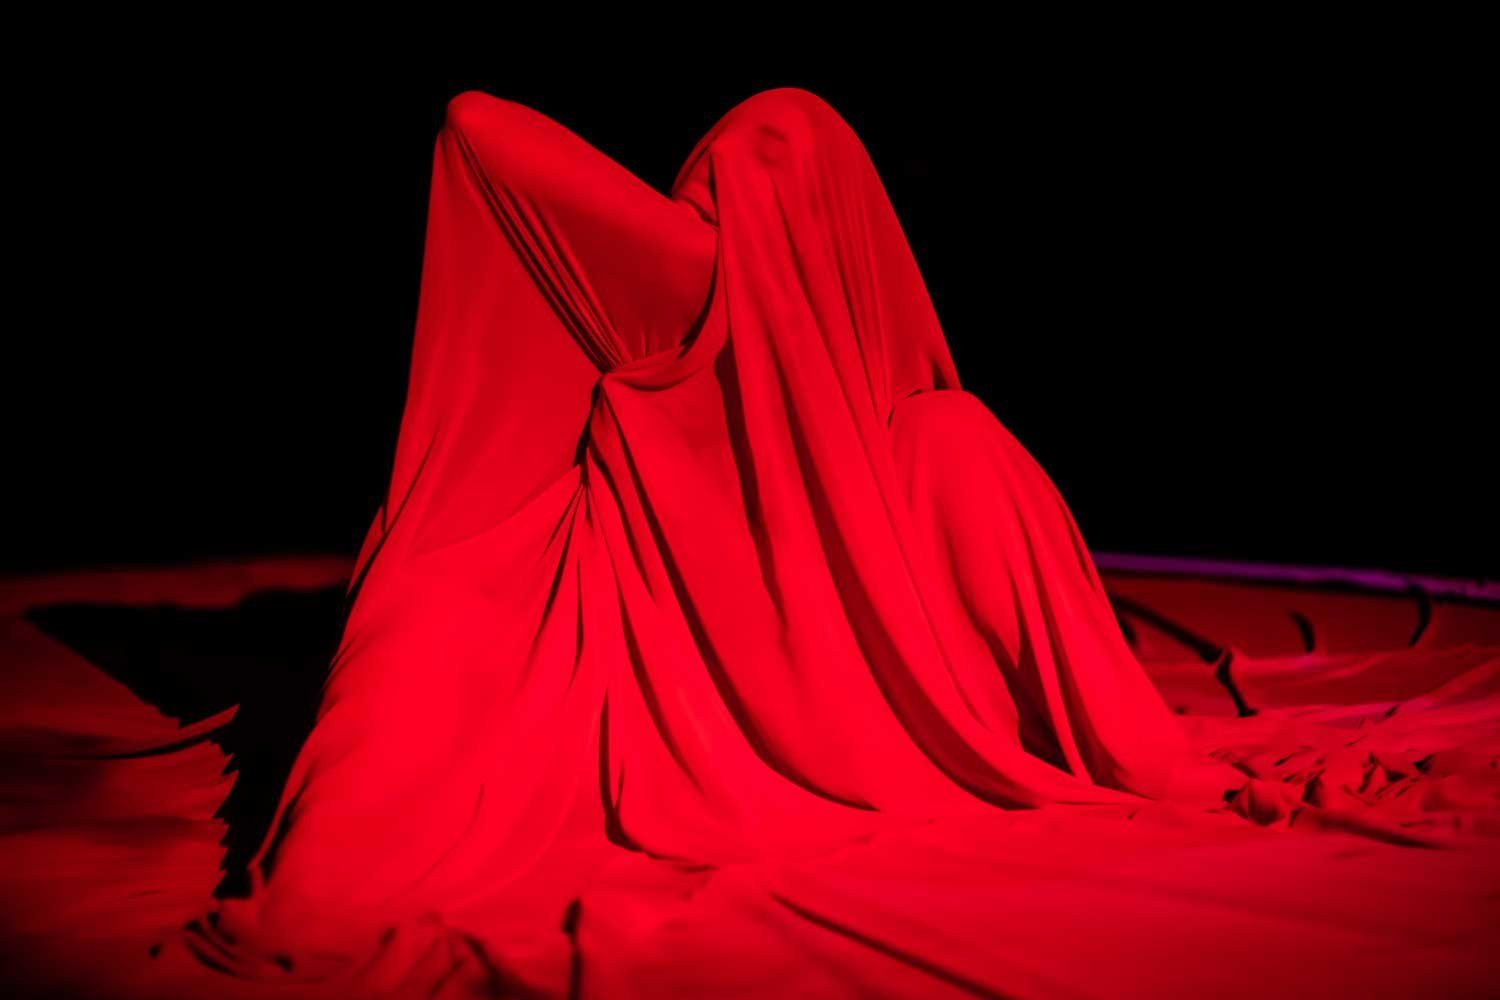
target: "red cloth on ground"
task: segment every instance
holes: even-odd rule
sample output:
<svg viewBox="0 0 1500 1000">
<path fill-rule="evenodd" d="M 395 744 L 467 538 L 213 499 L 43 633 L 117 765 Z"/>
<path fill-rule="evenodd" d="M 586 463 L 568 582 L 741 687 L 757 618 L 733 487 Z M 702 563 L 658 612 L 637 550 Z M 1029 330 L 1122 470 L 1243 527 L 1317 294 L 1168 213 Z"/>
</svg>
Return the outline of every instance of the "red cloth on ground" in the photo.
<svg viewBox="0 0 1500 1000">
<path fill-rule="evenodd" d="M 736 105 L 698 143 L 665 197 L 541 114 L 476 90 L 454 97 L 436 144 L 412 372 L 391 484 L 354 568 L 350 613 L 317 716 L 253 869 L 255 888 L 178 943 L 254 985 L 327 991 L 464 989 L 505 983 L 585 996 L 1150 993 L 1171 985 L 1265 993 L 1296 986 L 1298 968 L 1219 967 L 1256 961 L 1261 914 L 1220 907 L 1218 881 L 1286 879 L 1285 907 L 1296 912 L 1335 842 L 1310 840 L 1283 854 L 1262 828 L 1304 813 L 1368 836 L 1398 870 L 1407 845 L 1443 838 L 1370 790 L 1417 773 L 1412 755 L 1397 747 L 1373 777 L 1359 751 L 1328 757 L 1337 737 L 1256 716 L 1226 735 L 1174 713 L 1127 643 L 1073 517 L 1043 470 L 959 379 L 915 262 L 869 156 L 847 122 L 804 90 L 773 89 Z M 1149 923 L 1181 939 L 1180 967 L 1133 958 Z M 1365 937 L 1307 936 L 1307 960 L 1331 948 L 1341 960 L 1398 931 L 1384 925 Z M 1456 666 L 1465 706 L 1494 693 L 1494 660 Z M 1285 760 L 1303 751 L 1326 763 L 1317 787 L 1287 779 Z M 1466 768 L 1465 805 L 1493 807 L 1494 781 Z M 1227 844 L 1258 861 L 1238 875 L 1204 853 Z M 1205 934 L 1239 942 L 1206 964 Z M 1371 988 L 1404 981 L 1372 958 Z M 1121 908 L 1121 872 L 1141 895 Z M 1360 909 L 1352 890 L 1332 905 Z"/>
</svg>

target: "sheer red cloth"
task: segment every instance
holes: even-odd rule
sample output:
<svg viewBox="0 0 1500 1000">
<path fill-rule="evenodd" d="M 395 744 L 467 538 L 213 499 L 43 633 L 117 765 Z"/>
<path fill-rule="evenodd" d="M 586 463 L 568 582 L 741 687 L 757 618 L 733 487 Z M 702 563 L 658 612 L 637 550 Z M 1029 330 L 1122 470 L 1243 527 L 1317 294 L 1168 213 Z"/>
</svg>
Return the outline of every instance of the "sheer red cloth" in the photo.
<svg viewBox="0 0 1500 1000">
<path fill-rule="evenodd" d="M 357 558 L 345 630 L 317 714 L 252 870 L 252 895 L 225 902 L 183 939 L 193 956 L 257 986 L 325 991 L 527 989 L 562 995 L 1029 995 L 1157 988 L 1171 975 L 1060 977 L 1047 959 L 1070 949 L 1043 921 L 996 938 L 990 927 L 1016 900 L 1017 874 L 1083 864 L 1094 828 L 1140 815 L 1141 837 L 1181 840 L 1188 869 L 1203 832 L 1233 841 L 1307 803 L 1224 758 L 1169 706 L 1126 642 L 1074 519 L 1045 472 L 960 380 L 914 258 L 869 156 L 849 124 L 813 93 L 777 88 L 737 104 L 699 142 L 664 196 L 541 113 L 475 90 L 454 97 L 436 142 L 410 383 L 389 490 Z M 1104 876 L 1032 906 L 1094 914 L 1100 939 L 1130 949 Z M 1377 818 L 1332 812 L 1344 827 L 1419 842 Z M 1208 924 L 1232 936 L 1255 920 L 1222 920 L 1205 896 Z M 1282 982 L 1247 972 L 1249 988 Z"/>
</svg>

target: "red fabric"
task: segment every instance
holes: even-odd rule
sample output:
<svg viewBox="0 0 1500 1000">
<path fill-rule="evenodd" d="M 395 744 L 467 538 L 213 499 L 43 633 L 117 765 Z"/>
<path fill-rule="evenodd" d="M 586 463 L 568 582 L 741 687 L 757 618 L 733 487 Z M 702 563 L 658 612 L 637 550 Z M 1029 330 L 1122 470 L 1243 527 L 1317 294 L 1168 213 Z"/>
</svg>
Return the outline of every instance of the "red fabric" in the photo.
<svg viewBox="0 0 1500 1000">
<path fill-rule="evenodd" d="M 298 930 L 329 906 L 444 910 L 499 891 L 547 850 L 579 790 L 607 796 L 595 834 L 663 858 L 716 865 L 846 842 L 904 820 L 1055 801 L 1120 802 L 1124 791 L 1162 795 L 1183 758 L 1182 730 L 1127 649 L 1069 517 L 1047 480 L 959 382 L 917 269 L 870 161 L 846 122 L 810 93 L 785 89 L 761 94 L 734 108 L 697 147 L 666 199 L 538 113 L 476 91 L 455 98 L 438 142 L 412 380 L 390 492 L 356 569 L 357 597 L 317 725 L 286 794 L 289 810 L 266 858 L 265 920 Z"/>
<path fill-rule="evenodd" d="M 1132 647 L 1199 747 L 1232 761 L 1256 782 L 1241 811 L 1259 821 L 1145 800 L 1129 807 L 1058 805 L 941 819 L 800 858 L 700 867 L 641 859 L 574 871 L 583 845 L 565 842 L 508 894 L 512 909 L 453 922 L 417 917 L 350 966 L 296 952 L 289 965 L 205 925 L 150 955 L 166 931 L 203 916 L 225 854 L 220 802 L 241 792 L 243 754 L 230 758 L 204 734 L 224 733 L 217 701 L 177 707 L 144 681 L 177 659 L 185 686 L 212 670 L 256 684 L 310 637 L 285 614 L 349 580 L 346 560 L 270 560 L 174 569 L 108 571 L 0 582 L 0 979 L 11 994 L 111 998 L 361 996 L 395 980 L 411 995 L 461 996 L 526 983 L 539 995 L 964 995 L 964 989 L 1015 996 L 1222 995 L 1489 995 L 1500 950 L 1500 864 L 1494 763 L 1500 750 L 1500 606 L 1439 597 L 1105 572 Z M 262 631 L 293 637 L 266 647 L 249 640 Z M 1228 657 L 1235 685 L 1217 680 L 1215 664 Z M 1257 714 L 1237 719 L 1234 687 Z"/>
<path fill-rule="evenodd" d="M 1261 828 L 1299 816 L 1363 836 L 1396 870 L 1413 862 L 1392 844 L 1439 844 L 1456 834 L 1375 793 L 1418 772 L 1412 746 L 1392 744 L 1373 779 L 1359 750 L 1327 756 L 1347 736 L 1254 718 L 1227 733 L 1175 714 L 1126 641 L 1078 528 L 1047 475 L 959 379 L 913 257 L 868 155 L 846 121 L 812 93 L 780 88 L 740 102 L 701 139 L 665 197 L 541 114 L 478 91 L 456 96 L 437 139 L 411 380 L 390 488 L 357 560 L 348 619 L 317 713 L 253 869 L 254 890 L 168 946 L 162 967 L 191 955 L 251 983 L 350 993 L 398 986 L 418 992 L 507 984 L 590 996 L 1059 994 L 1160 992 L 1180 976 L 1196 989 L 1283 992 L 1298 970 L 1218 967 L 1256 960 L 1261 912 L 1220 911 L 1215 880 L 1286 880 L 1285 907 L 1313 906 L 1316 872 L 1345 842 L 1325 839 L 1283 854 Z M 1492 737 L 1495 662 L 1462 658 L 1449 665 L 1474 733 Z M 1306 961 L 1331 948 L 1342 961 L 1397 931 L 1383 924 L 1365 936 L 1308 935 Z M 1153 920 L 1182 937 L 1181 966 L 1135 959 Z M 1494 772 L 1459 764 L 1461 810 L 1494 807 Z M 1249 844 L 1250 875 L 1227 873 L 1204 850 Z M 1115 917 L 1123 871 L 1134 878 L 1133 927 Z M 1325 763 L 1316 784 L 1286 768 L 1300 751 Z M 1208 935 L 1235 940 L 1211 966 L 1193 958 Z M 1372 958 L 1370 988 L 1405 982 Z M 1331 901 L 1356 917 L 1368 885 Z"/>
</svg>

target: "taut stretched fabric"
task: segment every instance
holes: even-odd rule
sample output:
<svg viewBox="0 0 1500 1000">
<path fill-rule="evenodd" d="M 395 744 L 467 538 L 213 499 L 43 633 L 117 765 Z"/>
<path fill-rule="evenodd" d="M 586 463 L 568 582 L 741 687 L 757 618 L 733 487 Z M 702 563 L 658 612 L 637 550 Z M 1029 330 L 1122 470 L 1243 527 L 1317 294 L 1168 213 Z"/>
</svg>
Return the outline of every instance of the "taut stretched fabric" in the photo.
<svg viewBox="0 0 1500 1000">
<path fill-rule="evenodd" d="M 1046 854 L 1033 829 L 1011 847 L 1001 816 L 1046 805 L 1127 810 L 1163 802 L 1249 828 L 1250 776 L 1189 746 L 1188 734 L 1128 648 L 1076 525 L 1047 475 L 960 380 L 912 254 L 870 158 L 850 126 L 825 101 L 801 89 L 772 89 L 737 104 L 701 139 L 664 196 L 542 114 L 478 90 L 454 97 L 436 142 L 411 379 L 389 491 L 357 559 L 346 626 L 317 715 L 253 868 L 250 897 L 228 901 L 184 939 L 200 958 L 247 978 L 331 990 L 509 988 L 608 996 L 780 991 L 912 994 L 1032 992 L 1015 959 L 978 931 L 1006 876 L 994 859 Z M 619 963 L 571 968 L 577 954 L 643 955 L 629 975 Z M 805 969 L 757 964 L 786 954 L 787 935 L 807 952 Z M 799 930 L 760 911 L 769 898 L 801 918 Z M 665 960 L 675 941 L 702 960 L 676 967 Z"/>
</svg>

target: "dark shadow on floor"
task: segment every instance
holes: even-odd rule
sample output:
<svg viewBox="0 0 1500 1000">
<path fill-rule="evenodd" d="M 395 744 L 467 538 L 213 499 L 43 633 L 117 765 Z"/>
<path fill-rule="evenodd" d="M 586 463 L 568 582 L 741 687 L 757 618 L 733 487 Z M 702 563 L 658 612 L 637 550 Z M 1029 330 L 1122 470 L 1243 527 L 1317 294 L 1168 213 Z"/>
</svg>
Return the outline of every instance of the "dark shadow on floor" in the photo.
<svg viewBox="0 0 1500 1000">
<path fill-rule="evenodd" d="M 237 704 L 236 718 L 210 736 L 231 757 L 228 770 L 239 774 L 218 814 L 228 824 L 220 895 L 239 895 L 247 889 L 244 867 L 263 838 L 296 754 L 311 728 L 321 686 L 340 635 L 344 610 L 343 587 L 310 591 L 270 590 L 255 593 L 228 609 L 199 609 L 166 605 L 143 607 L 65 603 L 35 609 L 25 614 L 28 621 L 122 683 L 144 701 L 187 726 Z"/>
</svg>

